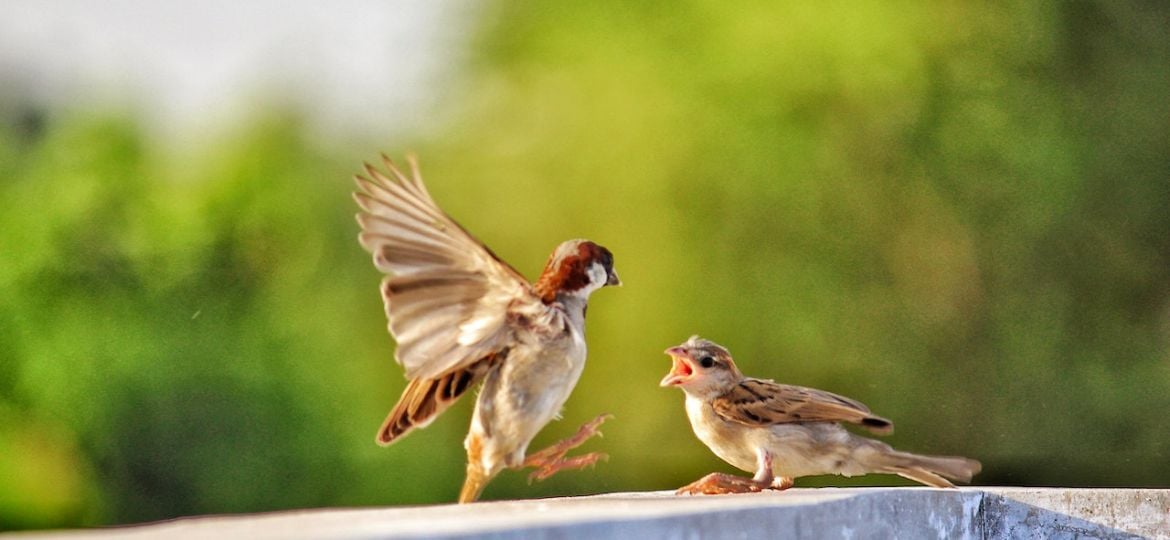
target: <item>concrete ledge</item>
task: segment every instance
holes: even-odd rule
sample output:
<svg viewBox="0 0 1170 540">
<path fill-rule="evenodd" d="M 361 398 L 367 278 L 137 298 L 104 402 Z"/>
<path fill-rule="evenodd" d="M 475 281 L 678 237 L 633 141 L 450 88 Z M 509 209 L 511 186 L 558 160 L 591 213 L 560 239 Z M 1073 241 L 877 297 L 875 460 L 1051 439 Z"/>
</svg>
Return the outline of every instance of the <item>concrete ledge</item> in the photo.
<svg viewBox="0 0 1170 540">
<path fill-rule="evenodd" d="M 599 496 L 481 503 L 473 505 L 355 509 L 319 509 L 248 515 L 194 517 L 165 522 L 118 528 L 1 535 L 16 538 L 94 540 L 113 538 L 316 538 L 339 539 L 410 538 L 497 538 L 501 539 L 600 538 L 799 538 L 1170 538 L 1170 489 L 1135 489 L 967 488 L 956 490 L 917 488 L 796 489 L 778 493 L 706 497 L 677 497 L 667 492 L 606 494 Z"/>
</svg>

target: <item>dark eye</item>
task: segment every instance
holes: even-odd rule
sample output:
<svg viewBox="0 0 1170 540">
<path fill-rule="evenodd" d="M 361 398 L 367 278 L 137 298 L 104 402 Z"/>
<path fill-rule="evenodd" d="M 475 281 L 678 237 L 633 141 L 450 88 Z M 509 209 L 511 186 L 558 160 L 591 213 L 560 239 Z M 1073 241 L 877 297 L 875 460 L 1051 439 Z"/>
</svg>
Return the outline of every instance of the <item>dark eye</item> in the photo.
<svg viewBox="0 0 1170 540">
<path fill-rule="evenodd" d="M 710 356 L 703 356 L 699 361 L 700 366 L 704 368 L 710 368 L 714 366 L 715 360 Z"/>
</svg>

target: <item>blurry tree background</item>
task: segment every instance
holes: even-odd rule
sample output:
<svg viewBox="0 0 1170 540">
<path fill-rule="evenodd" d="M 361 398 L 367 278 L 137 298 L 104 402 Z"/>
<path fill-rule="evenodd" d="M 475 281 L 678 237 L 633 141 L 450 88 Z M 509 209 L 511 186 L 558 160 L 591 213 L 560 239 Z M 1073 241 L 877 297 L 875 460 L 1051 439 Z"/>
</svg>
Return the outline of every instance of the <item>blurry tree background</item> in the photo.
<svg viewBox="0 0 1170 540">
<path fill-rule="evenodd" d="M 1155 2 L 740 2 L 497 3 L 476 7 L 457 75 L 433 90 L 443 112 L 421 128 L 378 140 L 322 136 L 303 119 L 309 104 L 275 97 L 241 117 L 212 143 L 176 151 L 144 128 L 135 107 L 41 107 L 10 90 L 0 96 L 0 529 L 127 523 L 201 513 L 244 512 L 300 507 L 452 502 L 462 479 L 470 399 L 390 449 L 374 446 L 374 432 L 404 386 L 378 296 L 379 275 L 357 243 L 351 177 L 364 160 L 416 151 L 433 195 L 450 214 L 528 276 L 535 277 L 552 247 L 566 238 L 587 237 L 612 248 L 625 286 L 596 293 L 590 310 L 588 367 L 561 420 L 544 429 L 533 448 L 561 438 L 601 411 L 617 415 L 583 451 L 605 450 L 611 461 L 528 486 L 520 473 L 504 473 L 484 494 L 489 499 L 674 488 L 712 470 L 731 470 L 692 436 L 679 393 L 656 386 L 670 365 L 662 350 L 697 332 L 729 347 L 746 373 L 854 396 L 897 423 L 894 446 L 923 453 L 968 455 L 984 462 L 978 485 L 1170 486 L 1170 208 L 1170 6 Z M 798 480 L 798 486 L 904 484 L 892 476 Z M 372 121 L 393 124 L 401 111 L 369 110 Z"/>
</svg>

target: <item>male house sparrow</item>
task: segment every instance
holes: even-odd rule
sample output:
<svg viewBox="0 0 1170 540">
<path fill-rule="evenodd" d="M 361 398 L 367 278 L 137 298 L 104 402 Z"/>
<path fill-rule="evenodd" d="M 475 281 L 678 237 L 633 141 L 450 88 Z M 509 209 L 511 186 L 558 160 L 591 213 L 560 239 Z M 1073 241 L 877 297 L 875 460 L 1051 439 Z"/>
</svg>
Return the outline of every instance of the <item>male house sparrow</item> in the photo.
<svg viewBox="0 0 1170 540">
<path fill-rule="evenodd" d="M 372 254 L 375 266 L 387 275 L 381 287 L 390 332 L 398 343 L 395 355 L 410 382 L 377 434 L 377 443 L 387 446 L 413 429 L 425 427 L 469 389 L 482 382 L 465 445 L 468 455 L 466 479 L 458 501 L 474 502 L 488 482 L 504 468 L 536 467 L 530 478 L 543 479 L 565 468 L 581 468 L 605 457 L 597 452 L 566 459 L 565 453 L 591 437 L 608 415 L 602 415 L 582 427 L 576 435 L 542 451 L 526 456 L 527 447 L 538 432 L 559 413 L 582 372 L 586 356 L 584 321 L 589 294 L 603 286 L 620 284 L 610 251 L 588 240 L 569 240 L 556 247 L 536 284 L 531 284 L 435 205 L 423 184 L 415 158 L 409 157 L 410 177 L 383 155 L 388 175 L 367 164 L 364 175 L 356 175 L 361 245 Z"/>
<path fill-rule="evenodd" d="M 887 444 L 853 434 L 841 426 L 840 421 L 857 424 L 879 434 L 892 433 L 893 425 L 889 420 L 873 415 L 866 406 L 854 400 L 824 391 L 746 377 L 739 371 L 726 348 L 693 335 L 688 341 L 664 351 L 672 357 L 673 368 L 659 384 L 680 387 L 686 394 L 686 410 L 694 432 L 717 456 L 740 469 L 756 473 L 752 479 L 714 472 L 678 490 L 680 494 L 719 494 L 790 488 L 796 477 L 829 474 L 850 476 L 874 473 L 892 473 L 933 487 L 954 488 L 946 478 L 966 482 L 982 468 L 978 461 L 960 457 L 925 456 L 896 451 Z"/>
</svg>

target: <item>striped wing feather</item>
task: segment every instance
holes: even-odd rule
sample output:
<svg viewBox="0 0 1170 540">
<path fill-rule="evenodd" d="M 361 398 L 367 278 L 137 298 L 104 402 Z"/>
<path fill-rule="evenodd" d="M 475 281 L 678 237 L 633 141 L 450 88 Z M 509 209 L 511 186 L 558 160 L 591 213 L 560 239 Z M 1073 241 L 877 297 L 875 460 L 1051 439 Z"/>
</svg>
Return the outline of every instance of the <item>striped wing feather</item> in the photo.
<svg viewBox="0 0 1170 540">
<path fill-rule="evenodd" d="M 426 427 L 461 396 L 485 378 L 488 372 L 507 356 L 507 349 L 464 367 L 452 370 L 435 379 L 415 379 L 410 382 L 397 403 L 385 420 L 378 432 L 377 442 L 382 445 L 389 445 L 414 429 Z"/>
<path fill-rule="evenodd" d="M 713 407 L 716 413 L 727 420 L 750 426 L 759 426 L 803 422 L 846 422 L 861 425 L 877 433 L 892 433 L 893 424 L 889 420 L 873 415 L 865 405 L 857 401 L 825 391 L 798 386 L 778 384 L 767 380 L 746 378 L 728 392 L 713 401 Z"/>
</svg>

